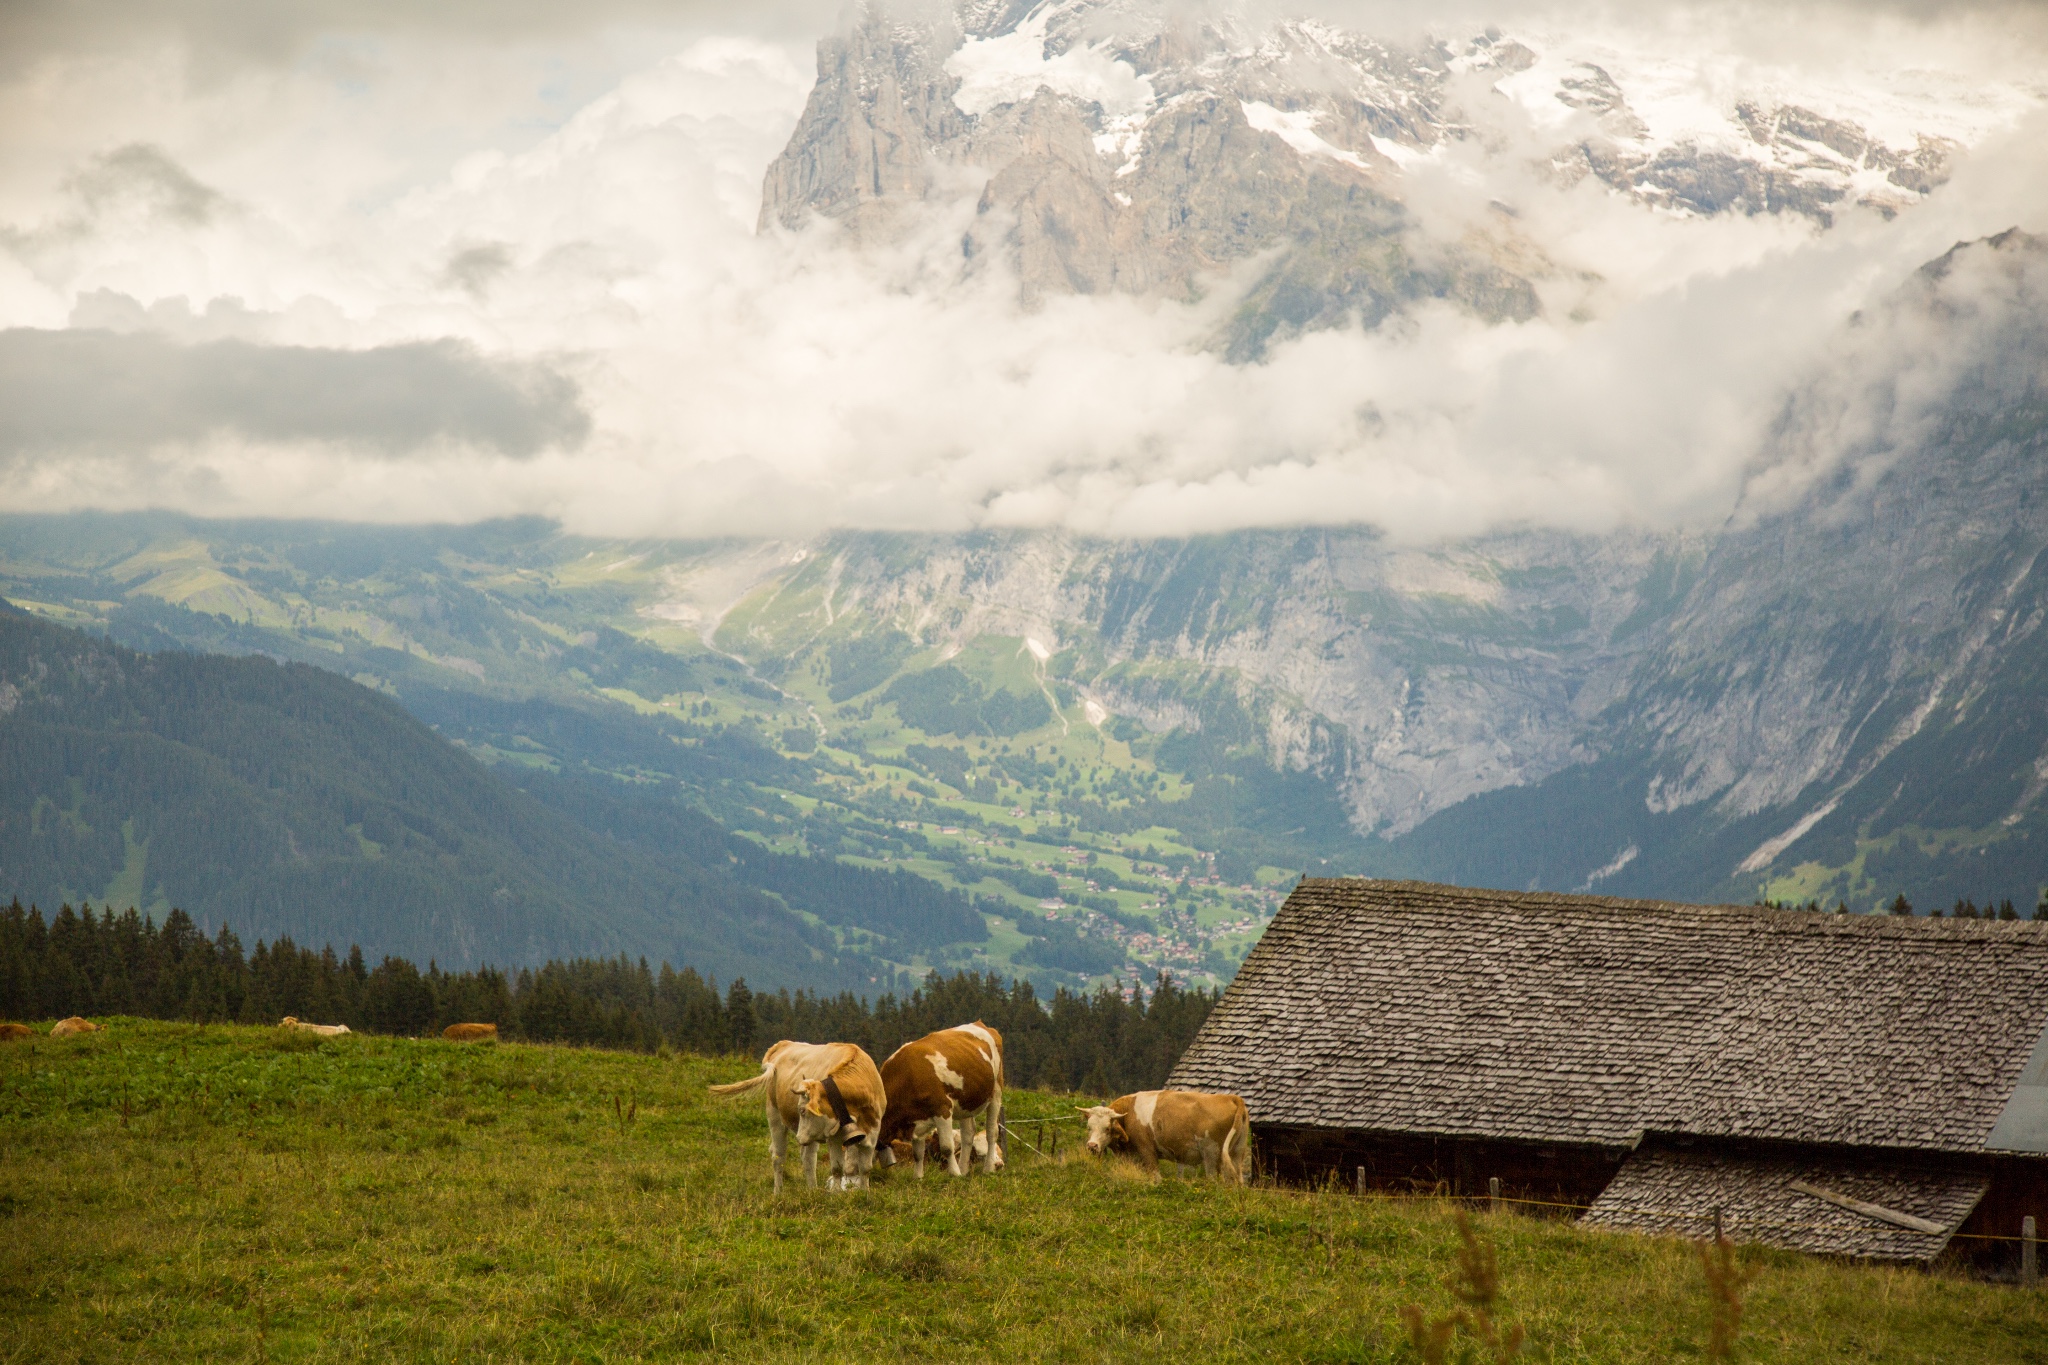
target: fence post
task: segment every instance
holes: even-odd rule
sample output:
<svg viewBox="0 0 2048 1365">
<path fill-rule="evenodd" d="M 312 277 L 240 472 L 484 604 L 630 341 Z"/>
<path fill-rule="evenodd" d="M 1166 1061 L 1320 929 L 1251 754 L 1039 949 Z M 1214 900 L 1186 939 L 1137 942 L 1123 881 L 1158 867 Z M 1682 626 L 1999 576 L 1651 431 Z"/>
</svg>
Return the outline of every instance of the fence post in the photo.
<svg viewBox="0 0 2048 1365">
<path fill-rule="evenodd" d="M 2039 1271 L 2037 1225 L 2035 1216 L 2029 1215 L 2022 1219 L 2022 1247 L 2021 1280 L 2023 1284 L 2031 1287 L 2039 1283 Z"/>
<path fill-rule="evenodd" d="M 1723 1238 L 1723 1209 L 1719 1206 L 1715 1206 L 1712 1213 L 1713 1240 L 1719 1243 Z"/>
<path fill-rule="evenodd" d="M 1490 1213 L 1498 1215 L 1502 1209 L 1501 1182 L 1498 1176 L 1488 1178 Z"/>
<path fill-rule="evenodd" d="M 1355 1168 L 1355 1193 L 1361 1197 L 1365 1192 L 1366 1178 L 1366 1168 L 1362 1165 Z"/>
</svg>

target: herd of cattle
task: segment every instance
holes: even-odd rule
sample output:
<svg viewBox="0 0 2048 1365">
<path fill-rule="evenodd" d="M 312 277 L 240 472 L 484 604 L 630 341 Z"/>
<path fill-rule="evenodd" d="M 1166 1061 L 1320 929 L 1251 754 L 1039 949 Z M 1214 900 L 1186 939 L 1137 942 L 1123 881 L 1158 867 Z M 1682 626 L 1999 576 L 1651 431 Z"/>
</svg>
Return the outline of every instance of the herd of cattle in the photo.
<svg viewBox="0 0 2048 1365">
<path fill-rule="evenodd" d="M 872 1165 L 888 1167 L 908 1158 L 920 1180 L 933 1146 L 949 1174 L 964 1177 L 975 1160 L 990 1174 L 1003 1168 L 1003 1044 L 1000 1032 L 978 1021 L 932 1033 L 902 1045 L 879 1068 L 857 1044 L 777 1042 L 764 1053 L 760 1074 L 736 1083 L 710 1087 L 715 1095 L 763 1092 L 775 1189 L 782 1191 L 789 1136 L 796 1134 L 806 1184 L 817 1186 L 817 1146 L 827 1144 L 830 1160 L 827 1188 L 866 1188 Z M 1120 1097 L 1106 1105 L 1079 1107 L 1087 1123 L 1088 1152 L 1129 1151 L 1152 1173 L 1162 1159 L 1203 1168 L 1205 1174 L 1243 1185 L 1248 1177 L 1249 1127 L 1246 1105 L 1238 1095 L 1151 1089 Z M 495 1041 L 496 1024 L 459 1022 L 443 1030 L 443 1038 L 457 1042 Z M 287 1016 L 279 1027 L 324 1036 L 348 1034 L 348 1026 L 312 1024 Z M 99 1032 L 99 1026 L 74 1016 L 51 1027 L 52 1038 Z M 26 1024 L 0 1023 L 0 1043 L 35 1035 Z"/>
<path fill-rule="evenodd" d="M 963 1177 L 977 1160 L 985 1174 L 1003 1169 L 1003 1076 L 1002 1035 L 978 1020 L 903 1044 L 878 1069 L 869 1054 L 855 1044 L 776 1042 L 764 1055 L 760 1074 L 739 1082 L 710 1087 L 715 1095 L 735 1095 L 763 1091 L 775 1190 L 782 1191 L 789 1136 L 795 1132 L 806 1184 L 817 1186 L 817 1150 L 821 1142 L 830 1150 L 827 1188 L 866 1188 L 872 1165 L 890 1166 L 909 1158 L 920 1180 L 932 1145 L 949 1173 Z M 1121 1097 L 1106 1105 L 1079 1107 L 1087 1122 L 1086 1148 L 1092 1153 L 1127 1150 L 1151 1173 L 1162 1159 L 1202 1167 L 1206 1174 L 1242 1185 L 1248 1176 L 1249 1126 L 1245 1103 L 1236 1095 L 1153 1089 Z"/>
</svg>

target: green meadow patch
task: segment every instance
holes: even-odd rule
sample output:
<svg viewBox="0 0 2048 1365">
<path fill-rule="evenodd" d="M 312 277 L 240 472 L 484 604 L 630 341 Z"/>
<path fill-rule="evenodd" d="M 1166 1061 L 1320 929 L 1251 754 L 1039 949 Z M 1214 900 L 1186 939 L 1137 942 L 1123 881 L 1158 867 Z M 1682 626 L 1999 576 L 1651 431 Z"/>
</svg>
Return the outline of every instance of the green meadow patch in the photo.
<svg viewBox="0 0 2048 1365">
<path fill-rule="evenodd" d="M 892 1360 L 974 1355 L 992 1360 L 1418 1361 L 1403 1314 L 1438 1322 L 1460 1307 L 1450 1282 L 1461 1244 L 1452 1207 L 1323 1191 L 1227 1189 L 1172 1175 L 1157 1184 L 1075 1154 L 1071 1116 L 1074 1097 L 1012 1091 L 1010 1168 L 994 1178 L 888 1178 L 866 1193 L 770 1192 L 759 1105 L 709 1098 L 704 1086 L 750 1073 L 752 1062 L 514 1045 L 467 1046 L 363 1036 L 321 1040 L 262 1028 L 113 1021 L 106 1034 L 0 1048 L 0 1360 Z M 2048 1361 L 2048 1296 L 1965 1278 L 1742 1250 L 1748 1280 L 1734 1359 L 1777 1362 Z M 1508 1214 L 1473 1220 L 1499 1271 L 1495 1318 L 1526 1330 L 1521 1360 L 1646 1363 L 1707 1359 L 1712 1304 L 1695 1248 Z M 1052 1129 L 1064 1131 L 1057 1161 L 1030 1151 Z"/>
</svg>

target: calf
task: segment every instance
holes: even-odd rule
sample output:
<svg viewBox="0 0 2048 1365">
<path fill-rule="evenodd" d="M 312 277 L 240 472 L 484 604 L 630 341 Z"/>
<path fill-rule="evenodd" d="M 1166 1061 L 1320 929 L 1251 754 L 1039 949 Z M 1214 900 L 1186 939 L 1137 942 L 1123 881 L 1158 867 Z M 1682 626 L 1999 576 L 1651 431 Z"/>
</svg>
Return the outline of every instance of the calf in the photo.
<svg viewBox="0 0 2048 1365">
<path fill-rule="evenodd" d="M 838 1043 L 818 1045 L 784 1040 L 772 1045 L 763 1056 L 761 1074 L 740 1082 L 709 1087 L 715 1095 L 734 1095 L 762 1089 L 770 1136 L 770 1152 L 775 1192 L 782 1191 L 788 1135 L 794 1129 L 800 1146 L 802 1167 L 807 1184 L 815 1188 L 817 1143 L 829 1142 L 831 1159 L 828 1188 L 865 1188 L 883 1123 L 885 1089 L 870 1055 L 854 1044 Z"/>
<path fill-rule="evenodd" d="M 445 1028 L 442 1035 L 445 1040 L 460 1042 L 496 1041 L 498 1036 L 498 1026 L 494 1023 L 456 1023 Z"/>
<path fill-rule="evenodd" d="M 887 1096 L 881 1164 L 895 1164 L 895 1142 L 908 1141 L 918 1178 L 924 1177 L 924 1137 L 936 1131 L 949 1173 L 964 1177 L 974 1155 L 982 1157 L 984 1174 L 1002 1169 L 1001 1130 L 1004 1079 L 1001 1034 L 978 1022 L 939 1031 L 900 1046 L 882 1065 L 881 1073 Z M 978 1139 L 974 1131 L 974 1115 L 982 1117 L 982 1133 Z M 954 1119 L 960 1120 L 961 1132 L 955 1135 Z"/>
<path fill-rule="evenodd" d="M 0 1042 L 9 1042 L 35 1036 L 36 1031 L 27 1025 L 18 1023 L 8 1022 L 0 1024 Z"/>
<path fill-rule="evenodd" d="M 1087 1118 L 1087 1148 L 1092 1154 L 1112 1150 L 1132 1150 L 1146 1171 L 1157 1174 L 1160 1157 L 1187 1164 L 1199 1162 L 1209 1177 L 1221 1173 L 1226 1180 L 1241 1185 L 1247 1181 L 1249 1150 L 1248 1111 L 1238 1095 L 1156 1089 L 1123 1096 L 1104 1106 L 1080 1107 Z"/>
<path fill-rule="evenodd" d="M 81 1017 L 74 1016 L 63 1020 L 52 1027 L 50 1036 L 54 1038 L 68 1037 L 102 1031 L 101 1027 Z"/>
<path fill-rule="evenodd" d="M 287 1016 L 280 1022 L 280 1027 L 325 1036 L 338 1036 L 350 1033 L 348 1026 L 340 1024 L 330 1025 L 322 1025 L 303 1022 L 295 1017 Z"/>
</svg>

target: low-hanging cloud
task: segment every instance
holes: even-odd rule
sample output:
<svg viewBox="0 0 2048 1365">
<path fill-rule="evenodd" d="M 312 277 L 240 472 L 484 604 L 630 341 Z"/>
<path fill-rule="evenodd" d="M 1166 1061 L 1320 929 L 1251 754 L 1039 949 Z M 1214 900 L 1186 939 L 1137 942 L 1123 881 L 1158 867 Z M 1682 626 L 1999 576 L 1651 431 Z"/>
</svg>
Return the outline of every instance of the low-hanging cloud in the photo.
<svg viewBox="0 0 2048 1365">
<path fill-rule="evenodd" d="M 0 461 L 21 461 L 54 452 L 145 452 L 220 438 L 284 446 L 311 442 L 387 458 L 427 449 L 481 450 L 520 460 L 552 447 L 573 448 L 589 433 L 574 381 L 539 364 L 488 360 L 466 343 L 446 341 L 408 343 L 357 350 L 263 345 L 234 339 L 185 345 L 156 333 L 74 329 L 0 330 Z"/>
<path fill-rule="evenodd" d="M 1848 209 L 1827 232 L 1794 215 L 1697 219 L 1651 211 L 1590 180 L 1565 185 L 1539 168 L 1549 135 L 1481 85 L 1469 95 L 1475 136 L 1407 177 L 1408 208 L 1439 241 L 1496 231 L 1507 200 L 1522 240 L 1542 246 L 1544 311 L 1532 321 L 1489 325 L 1447 304 L 1423 307 L 1378 329 L 1336 328 L 1280 342 L 1260 364 L 1227 364 L 1214 342 L 1249 274 L 1215 277 L 1202 301 L 1066 296 L 1026 309 L 1000 263 L 964 271 L 959 244 L 979 213 L 972 177 L 927 204 L 919 229 L 888 245 L 853 246 L 833 224 L 757 234 L 762 172 L 790 135 L 813 78 L 804 50 L 751 38 L 713 38 L 633 73 L 549 133 L 475 147 L 430 181 L 392 191 L 377 158 L 417 137 L 403 93 L 352 95 L 348 154 L 315 159 L 287 139 L 255 157 L 211 108 L 328 109 L 320 75 L 269 75 L 194 98 L 193 135 L 157 148 L 166 162 L 235 212 L 93 216 L 79 172 L 50 178 L 69 201 L 0 207 L 21 240 L 52 223 L 91 222 L 64 250 L 0 261 L 0 322 L 128 328 L 33 360 L 91 378 L 61 378 L 1 435 L 0 506 L 171 505 L 198 512 L 449 519 L 538 511 L 582 530 L 631 534 L 789 534 L 840 526 L 933 530 L 1043 526 L 1138 537 L 1270 525 L 1366 523 L 1418 540 L 1520 523 L 1578 528 L 1719 521 L 1771 483 L 1756 468 L 1794 393 L 1848 347 L 1848 324 L 1955 241 L 2048 219 L 2048 129 L 2037 118 L 1981 139 L 1950 184 L 1893 219 Z M 284 186 L 283 166 L 303 167 L 327 216 L 301 212 Z M 114 346 L 131 344 L 158 381 L 126 389 Z M 1778 482 L 1812 479 L 1832 456 L 1821 439 Z M 236 366 L 284 366 L 240 390 L 221 377 Z M 149 479 L 108 452 L 148 448 Z M 306 138 L 334 139 L 334 122 L 308 118 Z"/>
</svg>

